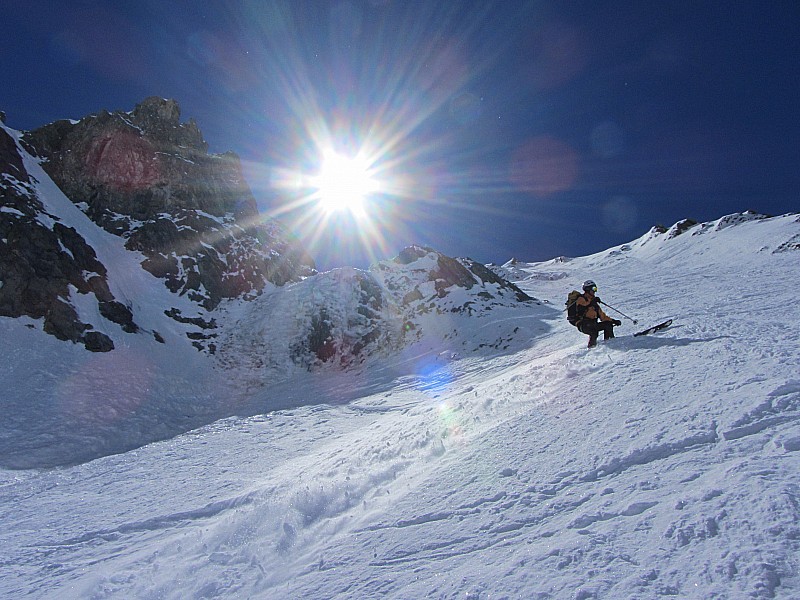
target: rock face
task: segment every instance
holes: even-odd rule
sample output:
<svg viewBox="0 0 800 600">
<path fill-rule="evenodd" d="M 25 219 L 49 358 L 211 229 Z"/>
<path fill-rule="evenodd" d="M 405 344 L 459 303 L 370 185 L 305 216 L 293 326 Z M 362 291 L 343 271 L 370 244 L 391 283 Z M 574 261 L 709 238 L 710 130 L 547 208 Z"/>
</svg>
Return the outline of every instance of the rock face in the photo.
<svg viewBox="0 0 800 600">
<path fill-rule="evenodd" d="M 208 155 L 206 142 L 194 121 L 180 123 L 180 108 L 175 101 L 152 97 L 145 100 L 131 112 L 102 112 L 75 122 L 61 120 L 24 135 L 23 141 L 33 154 L 44 160 L 43 168 L 64 193 L 103 229 L 127 239 L 126 248 L 142 252 L 147 258 L 142 267 L 163 280 L 171 291 L 187 295 L 208 310 L 215 308 L 222 299 L 260 292 L 267 283 L 282 285 L 314 272 L 314 263 L 276 223 L 261 224 L 253 196 L 242 175 L 239 159 L 232 153 Z"/>
<path fill-rule="evenodd" d="M 107 285 L 106 268 L 97 259 L 95 252 L 75 230 L 54 220 L 48 227 L 49 217 L 35 194 L 33 186 L 15 142 L 5 130 L 0 130 L 0 171 L 2 178 L 0 196 L 0 316 L 15 317 L 26 316 L 36 319 L 44 319 L 43 330 L 60 339 L 84 343 L 88 349 L 103 351 L 113 349 L 113 343 L 105 334 L 92 330 L 92 325 L 81 322 L 71 301 L 70 285 L 77 293 L 94 294 L 107 319 L 124 325 L 127 331 L 135 333 L 138 329 L 129 310 L 114 299 Z"/>
<path fill-rule="evenodd" d="M 392 262 L 378 263 L 375 269 L 381 276 L 389 290 L 404 290 L 402 304 L 407 305 L 430 296 L 431 286 L 437 298 L 444 299 L 455 289 L 472 290 L 475 286 L 479 287 L 478 297 L 491 301 L 502 302 L 512 298 L 518 302 L 525 302 L 534 300 L 512 283 L 501 277 L 482 264 L 467 258 L 456 259 L 444 255 L 431 248 L 422 246 L 410 246 L 402 251 Z M 446 309 L 452 312 L 470 312 L 473 303 L 469 302 L 462 305 L 453 304 Z M 442 303 L 434 303 L 429 309 L 442 308 Z M 398 270 L 391 264 L 404 266 Z M 491 303 L 484 308 L 490 308 Z"/>
<path fill-rule="evenodd" d="M 94 294 L 100 316 L 132 334 L 140 331 L 130 307 L 117 301 L 109 289 L 106 266 L 99 261 L 93 249 L 75 229 L 64 225 L 56 215 L 49 215 L 25 166 L 24 152 L 33 155 L 60 190 L 98 226 L 124 239 L 126 248 L 144 254 L 143 268 L 163 280 L 168 290 L 188 297 L 204 310 L 213 310 L 223 299 L 258 295 L 267 285 L 280 286 L 314 273 L 314 262 L 277 223 L 259 219 L 255 199 L 243 178 L 238 158 L 233 154 L 211 155 L 195 122 L 181 123 L 179 106 L 172 100 L 148 98 L 131 112 L 102 112 L 77 121 L 59 121 L 20 136 L 19 144 L 5 128 L 0 133 L 0 316 L 43 318 L 43 330 L 60 339 L 81 342 L 91 351 L 113 350 L 113 340 L 79 318 L 73 298 L 74 294 Z"/>
</svg>

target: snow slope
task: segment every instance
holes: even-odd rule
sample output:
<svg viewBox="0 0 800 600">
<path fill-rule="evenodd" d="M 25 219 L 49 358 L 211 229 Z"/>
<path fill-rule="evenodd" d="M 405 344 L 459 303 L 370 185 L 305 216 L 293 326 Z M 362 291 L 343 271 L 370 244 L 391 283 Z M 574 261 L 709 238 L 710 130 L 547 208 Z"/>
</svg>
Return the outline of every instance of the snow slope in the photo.
<svg viewBox="0 0 800 600">
<path fill-rule="evenodd" d="M 63 468 L 0 471 L 1 597 L 79 598 L 800 598 L 800 344 L 793 311 L 800 268 L 797 249 L 800 223 L 796 214 L 764 220 L 739 215 L 692 227 L 680 235 L 651 232 L 634 242 L 593 256 L 514 267 L 520 288 L 550 304 L 498 310 L 477 320 L 459 314 L 396 358 L 374 361 L 352 372 L 300 373 L 274 386 L 251 385 L 232 397 L 240 414 L 138 449 Z M 618 337 L 590 350 L 561 312 L 567 292 L 588 277 L 598 282 L 602 299 L 641 321 L 618 328 Z M 42 369 L 54 386 L 63 384 L 66 372 L 56 348 L 40 347 Z M 147 373 L 158 402 L 180 406 L 165 380 L 167 368 L 155 363 Z M 635 338 L 625 334 L 672 316 L 675 326 L 654 336 Z M 0 318 L 5 333 L 22 344 L 26 329 Z M 5 372 L 11 385 L 24 386 L 22 374 Z M 125 418 L 113 425 L 125 436 Z"/>
</svg>

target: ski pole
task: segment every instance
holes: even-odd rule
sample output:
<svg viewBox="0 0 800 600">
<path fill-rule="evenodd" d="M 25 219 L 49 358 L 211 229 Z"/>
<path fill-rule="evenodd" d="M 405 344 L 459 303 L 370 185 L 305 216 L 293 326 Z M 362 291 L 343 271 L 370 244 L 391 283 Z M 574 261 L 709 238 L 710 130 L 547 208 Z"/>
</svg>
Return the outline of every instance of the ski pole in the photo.
<svg viewBox="0 0 800 600">
<path fill-rule="evenodd" d="M 624 317 L 632 321 L 634 325 L 635 324 L 639 324 L 637 320 L 630 317 L 620 311 L 614 307 L 602 301 L 599 301 L 600 304 L 602 304 L 615 311 Z"/>
</svg>

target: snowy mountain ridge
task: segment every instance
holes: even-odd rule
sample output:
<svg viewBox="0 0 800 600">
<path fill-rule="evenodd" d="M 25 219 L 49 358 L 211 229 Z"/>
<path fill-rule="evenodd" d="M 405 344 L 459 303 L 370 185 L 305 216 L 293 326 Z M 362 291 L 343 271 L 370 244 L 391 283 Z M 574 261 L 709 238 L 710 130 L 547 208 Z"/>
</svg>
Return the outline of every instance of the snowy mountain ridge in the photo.
<svg viewBox="0 0 800 600">
<path fill-rule="evenodd" d="M 243 178 L 238 158 L 234 154 L 210 155 L 195 121 L 180 123 L 180 109 L 175 101 L 149 97 L 130 112 L 101 112 L 76 121 L 61 120 L 30 132 L 17 132 L 3 125 L 0 131 L 0 191 L 4 210 L 0 214 L 2 286 L 0 290 L 0 316 L 41 319 L 41 330 L 61 340 L 82 343 L 89 351 L 106 352 L 130 342 L 130 336 L 148 332 L 156 343 L 169 343 L 161 332 L 193 321 L 213 322 L 206 314 L 228 298 L 246 298 L 314 273 L 313 262 L 275 221 L 259 218 L 254 198 Z M 138 315 L 134 298 L 156 283 L 166 287 L 176 300 L 166 300 L 159 314 Z M 189 331 L 191 343 L 200 351 L 214 353 L 208 336 Z M 135 278 L 136 288 L 111 290 L 108 278 Z M 78 316 L 79 304 L 93 314 Z M 116 326 L 121 326 L 126 335 L 120 336 Z M 153 277 L 141 278 L 142 269 Z"/>
<path fill-rule="evenodd" d="M 255 200 L 243 180 L 236 156 L 207 154 L 207 146 L 195 122 L 180 123 L 180 109 L 175 101 L 149 97 L 130 112 L 101 113 L 76 121 L 58 121 L 30 133 L 2 129 L 3 209 L 1 213 L 3 286 L 0 290 L 0 316 L 41 318 L 41 330 L 62 340 L 83 343 L 88 351 L 105 352 L 133 343 L 132 335 L 149 334 L 155 343 L 187 345 L 213 356 L 219 339 L 232 339 L 224 329 L 221 305 L 257 299 L 262 293 L 274 300 L 287 284 L 296 283 L 316 274 L 313 263 L 275 222 L 255 215 Z M 306 327 L 275 361 L 282 363 L 286 357 L 306 369 L 328 362 L 346 366 L 365 360 L 370 352 L 398 348 L 415 328 L 414 313 L 452 311 L 480 312 L 493 301 L 531 301 L 525 294 L 470 259 L 451 259 L 431 249 L 409 247 L 394 260 L 377 265 L 375 271 L 350 277 L 327 273 L 315 284 L 317 302 L 298 324 Z M 335 297 L 318 293 L 332 277 L 343 296 L 363 296 L 350 313 L 340 310 Z M 466 291 L 457 307 L 449 296 L 453 286 Z M 171 295 L 150 288 L 164 285 Z M 338 315 L 338 321 L 330 321 L 328 313 Z M 276 323 L 284 317 L 271 312 Z M 356 287 L 345 291 L 344 281 Z"/>
<path fill-rule="evenodd" d="M 394 260 L 378 262 L 367 271 L 350 268 L 337 269 L 308 278 L 285 289 L 253 300 L 242 317 L 220 337 L 220 364 L 230 367 L 247 363 L 251 371 L 259 371 L 264 382 L 288 377 L 293 368 L 318 369 L 324 365 L 346 368 L 360 364 L 372 356 L 388 357 L 401 352 L 406 346 L 422 339 L 426 332 L 434 332 L 434 337 L 456 335 L 459 331 L 441 332 L 440 327 L 457 314 L 476 319 L 485 318 L 492 309 L 517 307 L 535 301 L 516 286 L 498 277 L 484 267 L 468 259 L 451 259 L 429 248 L 408 247 Z"/>
</svg>

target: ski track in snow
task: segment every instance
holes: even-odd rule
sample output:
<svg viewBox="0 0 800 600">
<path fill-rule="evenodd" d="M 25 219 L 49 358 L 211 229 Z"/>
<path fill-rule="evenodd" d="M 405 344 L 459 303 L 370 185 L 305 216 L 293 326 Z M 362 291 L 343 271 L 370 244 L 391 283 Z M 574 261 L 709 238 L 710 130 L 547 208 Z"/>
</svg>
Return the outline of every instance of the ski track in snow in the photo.
<svg viewBox="0 0 800 600">
<path fill-rule="evenodd" d="M 799 271 L 796 256 L 758 251 L 797 233 L 788 219 L 727 227 L 692 238 L 691 231 L 655 249 L 655 241 L 622 253 L 619 249 L 565 263 L 530 265 L 537 277 L 520 285 L 551 306 L 497 313 L 496 320 L 512 319 L 521 329 L 502 356 L 480 346 L 498 336 L 487 322 L 454 321 L 462 330 L 445 344 L 423 342 L 392 363 L 379 362 L 347 374 L 304 375 L 287 383 L 258 388 L 253 381 L 238 414 L 163 441 L 70 467 L 0 472 L 2 596 L 48 598 L 662 598 L 795 598 L 800 596 L 800 380 L 798 331 L 776 318 L 777 307 L 791 305 Z M 630 338 L 636 328 L 626 321 L 616 338 L 587 351 L 586 338 L 567 325 L 560 309 L 569 287 L 589 277 L 599 282 L 601 298 L 648 323 L 675 317 L 672 328 L 648 337 Z"/>
</svg>

